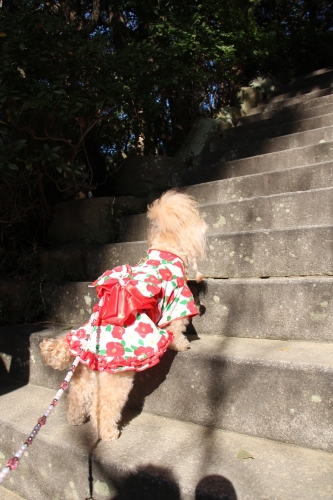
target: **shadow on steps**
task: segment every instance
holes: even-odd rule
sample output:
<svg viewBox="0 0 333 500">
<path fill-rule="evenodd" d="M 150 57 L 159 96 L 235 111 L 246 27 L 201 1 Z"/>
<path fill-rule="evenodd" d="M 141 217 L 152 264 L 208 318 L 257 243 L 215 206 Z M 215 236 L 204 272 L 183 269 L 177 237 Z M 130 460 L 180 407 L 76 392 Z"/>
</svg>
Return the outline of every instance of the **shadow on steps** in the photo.
<svg viewBox="0 0 333 500">
<path fill-rule="evenodd" d="M 18 383 L 15 388 L 9 389 L 12 383 L 14 388 L 16 382 L 20 382 L 23 385 L 29 383 L 30 367 L 30 335 L 34 333 L 41 332 L 47 329 L 50 325 L 43 325 L 29 324 L 23 325 L 0 327 L 0 376 L 7 384 L 2 383 L 0 390 L 3 391 L 0 395 L 15 389 L 20 386 Z M 7 390 L 5 389 L 6 384 Z"/>
<path fill-rule="evenodd" d="M 135 471 L 125 476 L 116 486 L 120 492 L 111 500 L 181 500 L 181 496 L 180 489 L 171 471 L 167 468 L 157 467 L 150 464 L 139 468 Z M 231 482 L 225 477 L 218 475 L 209 475 L 199 481 L 195 489 L 193 500 L 237 500 L 237 496 L 234 488 Z"/>
</svg>

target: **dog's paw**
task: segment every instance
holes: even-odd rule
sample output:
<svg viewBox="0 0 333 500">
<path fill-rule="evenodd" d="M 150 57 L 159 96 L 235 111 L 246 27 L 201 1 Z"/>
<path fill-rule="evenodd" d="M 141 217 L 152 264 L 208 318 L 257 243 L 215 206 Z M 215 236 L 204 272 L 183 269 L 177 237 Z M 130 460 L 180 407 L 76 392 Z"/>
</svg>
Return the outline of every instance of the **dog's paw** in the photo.
<svg viewBox="0 0 333 500">
<path fill-rule="evenodd" d="M 109 429 L 105 429 L 99 433 L 99 436 L 101 440 L 106 441 L 112 441 L 118 439 L 120 432 L 117 428 L 113 428 Z"/>
<path fill-rule="evenodd" d="M 190 342 L 185 338 L 187 337 L 181 336 L 183 337 L 174 340 L 169 346 L 170 349 L 174 350 L 179 352 L 188 350 L 190 347 Z"/>
</svg>

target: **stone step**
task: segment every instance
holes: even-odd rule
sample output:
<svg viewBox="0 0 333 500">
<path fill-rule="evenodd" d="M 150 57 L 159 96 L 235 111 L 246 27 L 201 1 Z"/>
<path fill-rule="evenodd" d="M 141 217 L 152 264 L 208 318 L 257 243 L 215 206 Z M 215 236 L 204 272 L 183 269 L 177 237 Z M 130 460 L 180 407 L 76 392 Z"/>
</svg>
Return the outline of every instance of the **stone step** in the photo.
<svg viewBox="0 0 333 500">
<path fill-rule="evenodd" d="M 129 398 L 128 406 L 133 409 L 209 427 L 233 431 L 326 451 L 333 451 L 333 410 L 332 399 L 333 343 L 300 342 L 260 339 L 211 337 L 202 335 L 199 339 L 190 336 L 191 349 L 181 354 L 168 350 L 162 358 L 158 366 L 137 374 L 133 390 Z M 172 387 L 177 387 L 176 395 Z M 58 385 L 53 388 L 55 393 Z"/>
<path fill-rule="evenodd" d="M 298 106 L 302 106 L 304 105 L 293 106 L 283 109 L 284 113 L 277 113 L 273 112 L 269 113 L 265 113 L 262 115 L 252 115 L 251 118 L 258 118 L 261 116 L 261 120 L 258 119 L 246 122 L 244 124 L 240 123 L 235 127 L 227 129 L 223 131 L 223 137 L 227 140 L 236 137 L 238 138 L 247 136 L 247 134 L 254 134 L 261 131 L 263 129 L 280 126 L 294 122 L 306 120 L 319 117 L 328 114 L 333 113 L 333 93 L 330 97 L 332 98 L 330 103 L 320 105 L 307 109 L 298 109 Z"/>
<path fill-rule="evenodd" d="M 293 85 L 292 84 L 300 81 L 305 82 L 315 76 L 322 75 L 324 75 L 333 71 L 333 67 L 329 65 L 329 67 L 319 69 L 312 72 L 296 76 L 291 79 L 289 85 Z"/>
<path fill-rule="evenodd" d="M 222 234 L 218 232 L 207 237 L 208 249 L 207 260 L 200 265 L 201 270 L 207 278 L 221 278 L 320 275 L 333 275 L 333 247 L 332 243 L 333 228 L 330 224 L 322 226 L 308 226 L 288 229 L 256 230 L 244 232 Z M 147 245 L 145 241 L 136 241 L 94 246 L 85 248 L 80 256 L 82 273 L 85 279 L 92 281 L 106 270 L 125 263 L 133 265 L 146 255 Z M 56 252 L 44 253 L 44 269 L 49 269 L 48 279 L 54 276 L 59 265 L 60 257 Z M 73 252 L 70 258 L 79 260 L 77 252 Z M 193 271 L 189 270 L 189 279 L 193 278 Z M 70 262 L 69 255 L 66 250 L 66 260 Z"/>
<path fill-rule="evenodd" d="M 313 226 L 276 230 L 265 230 L 211 235 L 208 239 L 208 259 L 199 267 L 206 278 L 230 278 L 253 277 L 333 275 L 333 226 L 329 226 Z"/>
<path fill-rule="evenodd" d="M 332 402 L 333 344 L 321 344 L 309 342 L 287 342 L 272 340 L 207 337 L 203 336 L 197 341 L 193 341 L 189 351 L 176 355 L 171 352 L 166 353 L 161 360 L 161 366 L 153 372 L 141 372 L 137 378 L 129 403 L 133 408 L 147 412 L 211 427 L 232 431 L 333 452 L 333 407 Z M 173 387 L 177 387 L 177 392 L 173 392 Z"/>
<path fill-rule="evenodd" d="M 333 277 L 301 277 L 299 278 L 277 278 L 261 279 L 255 278 L 219 280 L 206 280 L 200 284 L 193 282 L 189 283 L 202 316 L 193 319 L 193 323 L 188 329 L 188 333 L 199 335 L 212 335 L 298 341 L 332 342 L 333 303 L 332 299 Z M 80 325 L 88 320 L 94 303 L 98 300 L 94 289 L 88 288 L 89 282 L 58 283 L 44 284 L 44 294 L 48 307 L 48 314 L 54 325 L 46 324 L 9 327 L 0 327 L 0 376 L 42 386 L 54 387 L 60 382 L 57 372 L 43 365 L 39 352 L 39 344 L 44 337 L 52 337 L 65 334 L 71 327 Z"/>
<path fill-rule="evenodd" d="M 314 113 L 318 112 L 317 108 L 321 108 L 325 106 L 328 106 L 333 103 L 333 91 L 328 94 L 328 95 L 316 97 L 311 99 L 310 98 L 294 104 L 289 104 L 284 107 L 274 108 L 270 110 L 266 109 L 259 111 L 256 113 L 245 116 L 238 120 L 237 126 L 222 132 L 227 137 L 233 134 L 235 129 L 242 129 L 243 125 L 251 125 L 258 124 L 258 128 L 265 126 L 266 120 L 273 120 L 284 119 L 285 115 L 289 115 L 293 113 L 310 113 L 310 117 L 315 115 L 311 115 L 312 111 Z M 321 113 L 320 109 L 319 113 Z"/>
<path fill-rule="evenodd" d="M 329 76 L 321 77 L 319 81 L 305 82 L 301 82 L 297 83 L 294 87 L 282 87 L 278 90 L 269 94 L 268 97 L 259 103 L 258 102 L 258 107 L 263 107 L 267 104 L 270 104 L 288 100 L 295 97 L 311 94 L 318 91 L 325 90 L 331 87 L 333 82 L 332 74 L 329 74 Z"/>
<path fill-rule="evenodd" d="M 255 278 L 220 280 L 206 280 L 200 284 L 189 282 L 201 315 L 193 319 L 192 325 L 188 326 L 188 334 L 197 335 L 207 335 L 242 338 L 324 342 L 333 342 L 332 324 L 333 316 L 333 303 L 332 299 L 333 277 L 296 277 L 294 278 L 277 278 L 261 279 Z M 52 337 L 65 334 L 71 327 L 78 327 L 89 319 L 93 304 L 98 300 L 94 290 L 88 287 L 89 282 L 58 283 L 45 284 L 44 289 L 45 300 L 48 304 L 49 316 L 55 324 L 15 326 L 17 327 L 1 327 L 0 332 L 0 351 L 1 367 L 0 376 L 47 387 L 55 387 L 61 381 L 57 372 L 43 365 L 39 351 L 39 344 L 44 337 Z"/>
<path fill-rule="evenodd" d="M 295 81 L 290 84 L 283 85 L 276 91 L 270 93 L 265 100 L 264 100 L 257 106 L 265 106 L 265 102 L 271 103 L 273 102 L 277 102 L 301 95 L 309 94 L 316 91 L 321 90 L 328 88 L 332 86 L 333 80 L 333 76 L 332 71 L 323 74 L 310 77 L 308 79 L 301 81 Z"/>
<path fill-rule="evenodd" d="M 297 167 L 284 170 L 280 170 L 236 177 L 183 187 L 182 189 L 187 193 L 191 195 L 201 204 L 233 201 L 248 198 L 259 196 L 267 196 L 275 194 L 324 188 L 333 186 L 333 161 L 313 165 Z"/>
<path fill-rule="evenodd" d="M 223 429 L 333 452 L 333 413 L 332 401 L 333 343 L 303 342 L 230 337 L 190 336 L 191 350 L 179 354 L 169 350 L 163 356 L 159 365 L 147 371 L 137 374 L 134 389 L 129 398 L 129 408 L 210 427 Z M 45 367 L 40 362 L 38 377 L 36 367 L 31 378 L 56 391 L 65 374 Z M 45 330 L 38 340 L 53 333 Z M 177 387 L 177 398 L 172 389 L 173 385 Z M 34 340 L 37 349 L 37 336 Z"/>
<path fill-rule="evenodd" d="M 228 337 L 298 341 L 333 342 L 332 324 L 333 316 L 333 303 L 332 299 L 333 277 L 305 277 L 301 278 L 291 278 L 208 280 L 198 284 L 194 282 L 189 283 L 201 315 L 195 318 L 187 330 L 188 334 L 199 336 L 206 335 Z M 0 376 L 51 388 L 60 383 L 61 377 L 57 371 L 44 366 L 39 351 L 39 345 L 43 338 L 65 335 L 70 328 L 78 327 L 89 319 L 93 304 L 98 300 L 94 290 L 88 287 L 88 283 L 57 283 L 45 285 L 45 297 L 49 305 L 49 314 L 55 324 L 4 327 L 0 328 L 0 356 L 2 364 Z"/>
<path fill-rule="evenodd" d="M 115 498 L 126 500 L 156 499 L 161 500 L 243 500 L 276 499 L 331 500 L 333 493 L 333 455 L 329 453 L 205 427 L 144 413 L 127 412 L 122 436 L 115 442 L 98 442 L 89 422 L 80 428 L 67 425 L 65 414 L 65 402 L 61 401 L 47 424 L 41 431 L 25 457 L 21 459 L 18 469 L 11 473 L 12 481 L 6 479 L 6 487 L 18 492 L 27 500 L 64 499 L 81 499 L 92 497 L 96 500 L 109 500 Z M 0 399 L 1 453 L 1 467 L 4 463 L 4 457 L 10 456 L 27 437 L 40 414 L 53 396 L 53 391 L 39 388 L 30 385 L 18 391 L 10 393 Z M 241 448 L 254 457 L 246 459 L 236 458 Z M 19 411 L 14 412 L 19 400 Z"/>
<path fill-rule="evenodd" d="M 332 299 L 333 283 L 333 277 L 287 277 L 279 278 L 260 279 L 256 278 L 218 280 L 220 279 L 206 280 L 200 284 L 189 282 L 201 315 L 192 319 L 192 325 L 188 328 L 188 332 L 197 335 L 211 335 L 228 337 L 272 339 L 283 340 L 325 342 L 333 342 L 332 322 L 333 316 L 333 303 Z"/>
<path fill-rule="evenodd" d="M 333 187 L 308 191 L 272 195 L 246 199 L 241 198 L 236 201 L 221 202 L 204 205 L 198 209 L 207 224 L 207 234 L 257 230 L 258 229 L 276 229 L 315 225 L 325 225 L 333 223 Z M 139 241 L 145 239 L 148 231 L 148 220 L 145 213 L 126 217 L 120 219 L 120 226 L 119 237 L 120 241 Z"/>
<path fill-rule="evenodd" d="M 292 90 L 298 88 L 303 88 L 313 84 L 314 83 L 321 82 L 322 80 L 326 80 L 333 77 L 333 67 L 329 67 L 306 74 L 297 76 L 292 78 L 288 83 L 278 86 L 276 91 L 271 92 L 272 96 L 284 93 L 289 90 Z"/>
<path fill-rule="evenodd" d="M 31 305 L 29 302 L 29 298 L 31 286 L 30 282 L 22 280 L 18 280 L 10 279 L 0 278 L 0 301 L 6 306 L 4 307 L 13 312 L 24 311 L 24 312 L 28 311 Z"/>
<path fill-rule="evenodd" d="M 255 115 L 259 113 L 266 113 L 274 110 L 277 112 L 279 112 L 284 108 L 294 105 L 307 102 L 308 108 L 310 108 L 317 103 L 312 103 L 315 99 L 326 96 L 330 96 L 333 92 L 332 85 L 330 87 L 323 89 L 300 95 L 275 102 L 271 102 L 263 101 L 262 106 L 258 106 L 254 108 L 248 110 L 247 115 L 249 118 L 251 115 Z"/>
<path fill-rule="evenodd" d="M 27 500 L 22 497 L 11 491 L 1 486 L 0 487 L 0 496 L 1 500 Z"/>
<path fill-rule="evenodd" d="M 192 167 L 188 169 L 187 173 L 183 175 L 183 185 L 190 185 L 236 177 L 246 176 L 259 173 L 270 172 L 311 165 L 332 161 L 333 142 L 325 142 L 327 143 L 314 144 L 287 150 L 263 154 L 258 153 L 258 155 L 231 161 L 224 161 L 227 159 L 217 151 L 212 153 L 204 154 L 198 156 L 194 158 Z"/>
<path fill-rule="evenodd" d="M 306 341 L 289 341 L 229 337 L 189 336 L 191 349 L 183 353 L 178 353 L 168 350 L 161 359 L 159 365 L 137 375 L 133 391 L 130 396 L 128 406 L 133 409 L 197 424 L 276 440 L 333 452 L 333 409 L 332 401 L 333 343 L 322 343 Z M 40 364 L 40 374 L 34 366 L 31 380 L 56 391 L 66 372 L 59 372 Z M 39 338 L 50 336 L 50 332 L 45 331 Z M 177 387 L 177 395 L 173 392 L 172 387 Z M 37 347 L 37 335 L 34 341 Z"/>
<path fill-rule="evenodd" d="M 218 136 L 213 139 L 210 143 L 210 151 L 235 148 L 239 148 L 246 144 L 284 136 L 287 136 L 304 132 L 316 130 L 333 125 L 333 113 L 327 113 L 327 114 L 301 120 L 297 121 L 291 121 L 287 123 L 279 124 L 272 126 L 268 123 L 266 123 L 266 127 L 260 129 L 248 130 L 249 124 L 245 129 L 245 133 L 240 134 L 229 137 L 231 138 Z M 235 127 L 235 130 L 241 130 L 241 127 Z"/>
<path fill-rule="evenodd" d="M 227 179 L 187 187 L 183 190 L 193 196 L 201 204 L 206 204 L 210 199 L 213 203 L 233 201 L 254 196 L 268 196 L 273 194 L 284 193 L 328 187 L 333 185 L 333 161 L 320 164 L 294 168 L 281 171 L 263 173 Z M 58 281 L 66 280 L 71 281 L 77 281 L 85 279 L 86 257 L 86 247 L 79 245 L 67 245 L 51 250 L 46 250 L 41 253 L 41 262 L 43 274 L 47 280 Z M 124 240 L 127 230 L 122 218 L 120 224 L 120 239 Z M 136 258 L 134 254 L 132 263 Z M 319 211 L 325 216 L 325 212 Z M 14 295 L 21 297 L 18 293 Z"/>
<path fill-rule="evenodd" d="M 230 145 L 226 140 L 220 139 L 211 143 L 210 153 L 205 155 L 207 159 L 208 165 L 221 160 L 225 162 L 261 155 L 275 153 L 273 152 L 288 151 L 297 148 L 325 143 L 333 142 L 333 125 L 327 126 L 289 134 L 271 138 L 267 138 L 262 140 L 255 140 L 245 144 L 237 142 Z M 328 122 L 331 122 L 331 117 L 329 117 Z M 194 157 L 194 164 L 195 162 L 197 157 Z"/>
</svg>

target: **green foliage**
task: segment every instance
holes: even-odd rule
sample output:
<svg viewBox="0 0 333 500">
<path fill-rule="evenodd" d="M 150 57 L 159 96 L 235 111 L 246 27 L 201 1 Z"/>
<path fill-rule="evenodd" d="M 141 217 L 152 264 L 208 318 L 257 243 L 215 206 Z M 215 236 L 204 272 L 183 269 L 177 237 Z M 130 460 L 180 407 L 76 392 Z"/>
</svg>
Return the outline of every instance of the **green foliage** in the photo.
<svg viewBox="0 0 333 500">
<path fill-rule="evenodd" d="M 332 65 L 333 29 L 333 3 L 329 0 L 254 0 L 252 9 L 254 17 L 266 36 L 267 57 L 260 69 L 264 71 L 273 72 L 282 82 L 286 81 L 292 76 L 305 73 L 328 66 Z"/>
<path fill-rule="evenodd" d="M 179 145 L 202 107 L 209 109 L 215 104 L 227 101 L 233 89 L 241 79 L 236 73 L 242 74 L 252 61 L 253 45 L 257 46 L 260 37 L 254 23 L 234 2 L 181 2 L 176 4 L 166 1 L 152 1 L 145 5 L 141 2 L 121 2 L 121 22 L 108 24 L 102 11 L 93 23 L 89 3 L 81 2 L 81 12 L 69 17 L 57 2 L 42 3 L 26 0 L 17 4 L 18 8 L 2 11 L 0 88 L 2 145 L 0 168 L 31 171 L 54 182 L 60 190 L 70 189 L 76 182 L 90 183 L 93 177 L 85 149 L 85 142 L 92 137 L 116 158 L 137 149 L 139 140 L 143 138 L 145 152 L 172 154 Z M 212 102 L 212 91 L 216 95 Z"/>
<path fill-rule="evenodd" d="M 8 191 L 8 187 L 14 185 L 18 192 L 25 184 L 29 186 L 29 201 L 25 198 L 26 203 L 43 203 L 46 213 L 50 210 L 46 192 L 50 184 L 55 185 L 60 192 L 75 191 L 77 185 L 90 183 L 92 179 L 91 167 L 85 153 L 85 142 L 94 129 L 116 111 L 109 107 L 111 102 L 115 102 L 123 90 L 112 70 L 112 58 L 105 57 L 108 51 L 108 38 L 106 34 L 96 34 L 92 38 L 86 31 L 79 29 L 77 23 L 67 22 L 63 12 L 44 8 L 36 2 L 21 2 L 21 7 L 13 13 L 5 11 L 2 15 L 0 83 L 0 116 L 1 134 L 0 151 L 1 191 Z M 21 210 L 4 219 L 11 223 L 21 217 L 25 210 L 24 203 L 20 203 Z"/>
</svg>

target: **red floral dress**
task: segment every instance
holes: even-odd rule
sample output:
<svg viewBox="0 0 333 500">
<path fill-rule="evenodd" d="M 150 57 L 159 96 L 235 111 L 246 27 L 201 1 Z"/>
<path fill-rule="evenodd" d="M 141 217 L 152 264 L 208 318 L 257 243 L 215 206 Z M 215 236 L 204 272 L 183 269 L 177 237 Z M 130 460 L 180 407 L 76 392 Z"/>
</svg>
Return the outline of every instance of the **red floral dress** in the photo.
<svg viewBox="0 0 333 500">
<path fill-rule="evenodd" d="M 90 286 L 95 287 L 100 300 L 96 305 L 88 323 L 77 330 L 70 331 L 66 338 L 73 355 L 80 354 L 80 361 L 87 365 L 90 369 L 114 373 L 127 370 L 142 371 L 158 363 L 161 357 L 173 339 L 173 334 L 167 327 L 174 320 L 197 315 L 198 311 L 191 292 L 187 285 L 183 261 L 172 253 L 155 250 L 149 250 L 147 258 L 141 263 L 134 267 L 123 265 L 107 271 Z M 86 346 L 85 338 L 90 335 Z"/>
</svg>

